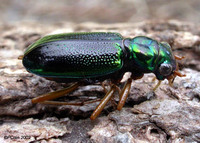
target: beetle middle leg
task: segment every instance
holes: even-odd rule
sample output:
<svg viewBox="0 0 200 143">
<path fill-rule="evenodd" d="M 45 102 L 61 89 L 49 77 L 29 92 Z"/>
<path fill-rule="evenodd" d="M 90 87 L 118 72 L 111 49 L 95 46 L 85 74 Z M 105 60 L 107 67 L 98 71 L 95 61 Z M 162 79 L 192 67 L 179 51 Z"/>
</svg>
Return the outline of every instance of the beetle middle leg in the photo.
<svg viewBox="0 0 200 143">
<path fill-rule="evenodd" d="M 91 120 L 97 119 L 96 118 L 101 112 L 104 108 L 108 102 L 109 100 L 110 102 L 110 98 L 111 99 L 113 95 L 116 90 L 116 85 L 113 84 L 110 89 L 101 101 L 100 103 L 93 112 L 91 116 L 90 117 Z"/>
<path fill-rule="evenodd" d="M 119 100 L 118 104 L 117 109 L 118 110 L 120 111 L 124 105 L 130 91 L 132 80 L 132 78 L 129 78 L 125 84 L 123 88 L 119 94 Z"/>
<path fill-rule="evenodd" d="M 141 78 L 145 75 L 143 74 L 136 76 L 133 74 L 131 76 L 126 82 L 124 86 L 119 95 L 119 99 L 120 99 L 118 104 L 117 109 L 118 110 L 120 111 L 124 105 L 129 94 L 131 86 L 132 80 L 142 79 Z"/>
<path fill-rule="evenodd" d="M 69 87 L 56 91 L 49 93 L 41 95 L 32 99 L 32 103 L 37 103 L 46 102 L 44 101 L 55 99 L 59 97 L 64 96 L 64 95 L 73 91 L 79 87 L 81 84 L 82 86 L 82 82 L 78 82 L 74 84 Z"/>
</svg>

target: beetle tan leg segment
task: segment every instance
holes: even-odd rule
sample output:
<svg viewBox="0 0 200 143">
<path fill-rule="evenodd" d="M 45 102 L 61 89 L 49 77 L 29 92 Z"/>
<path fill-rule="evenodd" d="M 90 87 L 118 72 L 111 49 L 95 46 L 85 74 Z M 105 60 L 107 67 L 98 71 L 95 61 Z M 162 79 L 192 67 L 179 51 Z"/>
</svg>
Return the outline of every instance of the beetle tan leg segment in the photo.
<svg viewBox="0 0 200 143">
<path fill-rule="evenodd" d="M 175 59 L 177 60 L 181 60 L 185 58 L 186 57 L 182 56 L 174 55 Z"/>
<path fill-rule="evenodd" d="M 97 116 L 98 118 L 98 116 L 104 108 L 108 102 L 112 97 L 114 93 L 116 90 L 116 85 L 112 85 L 110 89 L 101 101 L 100 103 L 93 112 L 91 116 L 90 117 L 91 121 L 92 120 L 96 119 Z"/>
<path fill-rule="evenodd" d="M 160 79 L 157 84 L 153 89 L 154 92 L 160 85 L 162 81 Z"/>
<path fill-rule="evenodd" d="M 73 91 L 79 87 L 82 83 L 80 82 L 78 82 L 74 84 L 69 87 L 53 92 L 41 95 L 32 99 L 32 103 L 38 103 L 43 102 L 49 100 L 55 99 L 59 97 L 64 96 L 64 95 Z"/>
<path fill-rule="evenodd" d="M 101 99 L 96 99 L 92 100 L 83 102 L 67 102 L 53 101 L 47 101 L 41 102 L 41 104 L 45 104 L 60 105 L 69 105 L 78 106 L 82 106 L 86 104 L 89 104 L 101 101 Z"/>
<path fill-rule="evenodd" d="M 120 98 L 117 108 L 117 110 L 119 110 L 120 111 L 124 105 L 127 98 L 129 94 L 131 86 L 132 80 L 130 77 L 125 84 L 123 88 L 119 94 L 119 98 Z"/>
<path fill-rule="evenodd" d="M 103 82 L 101 82 L 101 86 L 103 87 L 105 93 L 109 92 L 108 91 L 105 86 L 105 83 Z"/>
<path fill-rule="evenodd" d="M 22 60 L 24 56 L 25 55 L 20 55 L 18 58 L 18 60 Z"/>
</svg>

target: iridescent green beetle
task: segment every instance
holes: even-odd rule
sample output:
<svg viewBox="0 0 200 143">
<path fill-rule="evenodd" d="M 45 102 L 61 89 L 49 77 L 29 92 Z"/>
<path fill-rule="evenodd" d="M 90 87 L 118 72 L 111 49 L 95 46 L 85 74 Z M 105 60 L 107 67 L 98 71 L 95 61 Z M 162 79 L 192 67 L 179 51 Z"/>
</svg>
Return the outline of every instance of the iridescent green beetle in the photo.
<svg viewBox="0 0 200 143">
<path fill-rule="evenodd" d="M 93 33 L 73 33 L 52 35 L 43 37 L 28 47 L 23 56 L 18 57 L 23 60 L 23 64 L 27 71 L 50 80 L 67 83 L 76 82 L 73 85 L 65 89 L 42 95 L 33 99 L 32 98 L 32 103 L 41 103 L 54 104 L 69 105 L 70 103 L 51 101 L 50 100 L 57 98 L 74 90 L 80 85 L 92 84 L 98 82 L 102 82 L 105 80 L 110 80 L 111 82 L 110 88 L 93 113 L 90 118 L 93 120 L 99 115 L 116 90 L 119 89 L 117 86 L 121 80 L 125 72 L 131 72 L 132 74 L 119 94 L 119 101 L 117 109 L 121 110 L 125 102 L 130 90 L 132 79 L 136 80 L 143 77 L 144 73 L 154 73 L 159 82 L 154 89 L 156 89 L 162 80 L 167 79 L 171 85 L 176 75 L 181 77 L 185 76 L 178 72 L 178 66 L 175 59 L 181 60 L 183 57 L 174 56 L 169 44 L 164 42 L 160 42 L 144 36 L 139 36 L 132 39 L 128 38 L 123 38 L 120 34 L 116 33 L 95 32 Z"/>
</svg>

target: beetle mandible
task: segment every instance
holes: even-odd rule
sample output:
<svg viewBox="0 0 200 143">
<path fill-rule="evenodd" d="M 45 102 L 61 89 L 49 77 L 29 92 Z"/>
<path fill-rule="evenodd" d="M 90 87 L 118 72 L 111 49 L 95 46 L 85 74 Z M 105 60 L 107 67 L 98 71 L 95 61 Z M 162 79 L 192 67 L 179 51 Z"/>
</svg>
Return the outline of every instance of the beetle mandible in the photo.
<svg viewBox="0 0 200 143">
<path fill-rule="evenodd" d="M 105 80 L 110 80 L 111 84 L 109 89 L 104 97 L 91 115 L 90 119 L 93 120 L 99 115 L 107 103 L 112 97 L 114 93 L 119 87 L 117 86 L 126 72 L 131 72 L 131 76 L 126 82 L 119 94 L 119 101 L 117 107 L 120 111 L 124 105 L 130 90 L 132 81 L 143 77 L 144 73 L 154 73 L 156 77 L 159 81 L 154 90 L 159 86 L 162 80 L 167 79 L 171 86 L 176 76 L 183 77 L 184 75 L 179 72 L 178 65 L 176 61 L 184 58 L 174 55 L 173 54 L 170 45 L 165 42 L 160 42 L 144 36 L 138 36 L 134 38 L 123 38 L 119 33 L 93 32 L 87 32 L 85 33 L 69 33 L 45 36 L 28 47 L 23 56 L 20 56 L 19 59 L 22 59 L 23 64 L 27 71 L 50 80 L 53 80 L 57 82 L 74 83 L 70 87 L 36 97 L 32 99 L 32 103 L 40 103 L 53 104 L 70 105 L 70 103 L 61 103 L 51 100 L 62 96 L 76 89 L 81 85 L 92 84 L 98 82 L 102 82 Z M 75 103 L 71 105 L 76 105 Z"/>
</svg>

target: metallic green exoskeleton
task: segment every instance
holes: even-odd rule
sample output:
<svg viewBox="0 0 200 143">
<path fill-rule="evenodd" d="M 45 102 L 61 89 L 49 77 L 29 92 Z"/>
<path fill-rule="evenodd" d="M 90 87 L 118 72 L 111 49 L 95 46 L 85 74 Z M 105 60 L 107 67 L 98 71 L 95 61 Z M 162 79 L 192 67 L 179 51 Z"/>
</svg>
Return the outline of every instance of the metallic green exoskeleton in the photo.
<svg viewBox="0 0 200 143">
<path fill-rule="evenodd" d="M 60 79 L 66 83 L 68 78 L 70 82 L 73 79 L 77 80 L 90 79 L 90 81 L 99 81 L 107 79 L 108 77 L 112 79 L 121 79 L 124 73 L 130 71 L 136 76 L 140 76 L 144 73 L 155 73 L 158 79 L 162 80 L 174 72 L 176 68 L 176 62 L 171 50 L 171 47 L 166 43 L 160 43 L 154 40 L 147 37 L 141 36 L 136 37 L 132 39 L 124 39 L 120 34 L 116 33 L 73 33 L 69 34 L 63 34 L 53 35 L 47 36 L 37 41 L 28 48 L 25 52 L 23 59 L 23 64 L 28 71 L 43 77 L 50 78 Z"/>
<path fill-rule="evenodd" d="M 75 84 L 65 89 L 42 95 L 32 99 L 32 103 L 38 103 L 66 105 L 76 105 L 79 103 L 59 103 L 55 101 L 50 101 L 53 99 L 64 95 L 76 89 L 79 85 L 90 84 L 97 82 L 102 82 L 107 79 L 111 80 L 110 89 L 108 90 L 102 85 L 107 93 L 90 117 L 93 121 L 98 116 L 105 106 L 107 102 L 111 99 L 114 93 L 118 89 L 117 85 L 122 78 L 125 72 L 131 72 L 132 74 L 125 84 L 122 90 L 119 90 L 119 101 L 117 109 L 121 110 L 130 91 L 132 79 L 136 80 L 142 77 L 144 73 L 154 73 L 159 81 L 155 89 L 159 86 L 161 80 L 167 79 L 171 84 L 177 75 L 182 76 L 178 71 L 178 66 L 175 59 L 179 60 L 183 57 L 173 56 L 170 45 L 164 42 L 160 42 L 144 36 L 140 36 L 133 38 L 123 38 L 119 33 L 110 33 L 100 32 L 90 33 L 75 33 L 52 35 L 44 37 L 32 44 L 25 52 L 23 56 L 19 57 L 23 62 L 24 67 L 30 72 L 45 78 L 59 82 L 69 83 L 71 82 L 75 82 Z M 78 104 L 82 106 L 82 103 Z"/>
</svg>

